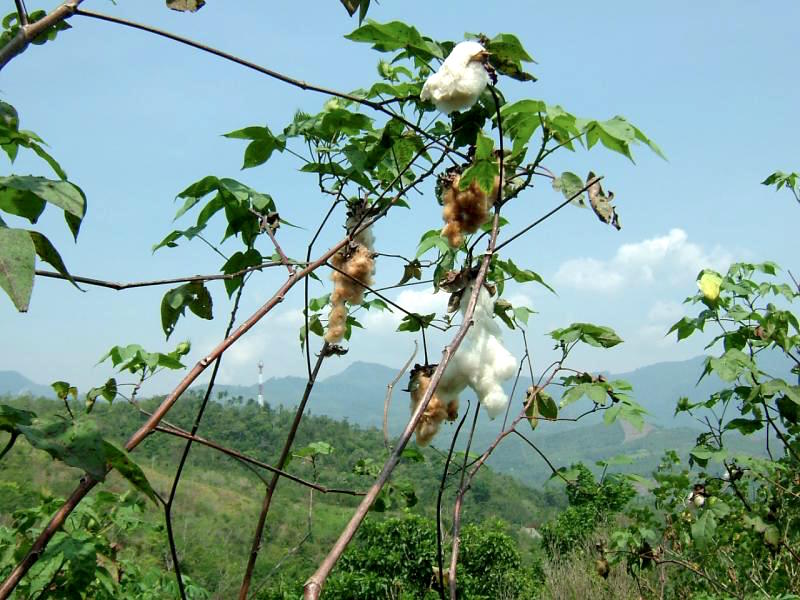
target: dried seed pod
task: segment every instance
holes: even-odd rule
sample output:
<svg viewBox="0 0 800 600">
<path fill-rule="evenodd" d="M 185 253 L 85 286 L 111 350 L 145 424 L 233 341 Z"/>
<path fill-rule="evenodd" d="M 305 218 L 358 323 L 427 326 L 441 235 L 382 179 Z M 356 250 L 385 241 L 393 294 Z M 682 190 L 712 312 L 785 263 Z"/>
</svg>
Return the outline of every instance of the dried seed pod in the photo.
<svg viewBox="0 0 800 600">
<path fill-rule="evenodd" d="M 496 176 L 492 192 L 488 196 L 478 185 L 474 179 L 466 189 L 460 189 L 461 174 L 453 174 L 449 177 L 450 185 L 444 191 L 441 197 L 444 208 L 442 214 L 445 225 L 442 231 L 442 235 L 447 238 L 449 245 L 454 248 L 458 248 L 463 244 L 464 234 L 476 232 L 481 225 L 487 221 L 489 210 L 497 193 L 500 178 Z"/>
<path fill-rule="evenodd" d="M 458 397 L 445 403 L 438 393 L 434 393 L 421 417 L 415 432 L 418 445 L 423 446 L 428 444 L 439 431 L 441 424 L 444 420 L 455 420 L 458 415 Z M 437 365 L 417 365 L 411 370 L 409 388 L 411 396 L 411 413 L 415 411 L 424 397 L 430 385 L 431 377 Z"/>
</svg>

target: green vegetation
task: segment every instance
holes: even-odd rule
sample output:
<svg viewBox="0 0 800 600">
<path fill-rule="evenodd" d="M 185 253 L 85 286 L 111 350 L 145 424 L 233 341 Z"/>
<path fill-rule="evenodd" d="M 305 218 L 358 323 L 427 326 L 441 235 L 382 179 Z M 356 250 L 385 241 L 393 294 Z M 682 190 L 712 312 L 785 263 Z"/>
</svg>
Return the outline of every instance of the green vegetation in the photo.
<svg viewBox="0 0 800 600">
<path fill-rule="evenodd" d="M 229 598 L 236 593 L 242 565 L 263 486 L 261 479 L 238 461 L 199 445 L 192 454 L 176 510 L 180 516 L 176 541 L 190 580 L 216 598 Z M 314 492 L 310 536 L 289 556 L 287 550 L 297 547 L 308 531 L 309 490 L 288 482 L 280 482 L 276 498 L 274 525 L 267 531 L 256 577 L 277 576 L 263 594 L 273 593 L 282 588 L 296 592 L 309 568 L 313 567 L 348 519 L 358 497 Z M 373 459 L 384 452 L 381 432 L 322 417 L 308 416 L 302 423 L 288 471 L 300 477 L 339 489 L 362 490 L 370 484 Z M 56 498 L 68 494 L 81 472 L 77 469 L 65 469 L 21 440 L 3 460 L 3 478 L 0 508 L 0 525 L 17 528 L 17 511 L 36 506 L 37 516 L 27 527 L 28 535 L 10 545 L 1 569 L 10 569 L 12 550 L 31 544 L 30 536 L 58 504 Z M 481 524 L 505 520 L 509 534 L 503 534 L 515 552 L 530 556 L 533 541 L 520 528 L 544 521 L 564 502 L 554 490 L 542 493 L 517 483 L 513 478 L 484 469 L 475 481 L 473 500 L 465 507 L 464 518 L 474 526 L 475 535 L 484 535 Z M 233 399 L 225 404 L 210 404 L 200 433 L 206 438 L 270 464 L 294 414 L 290 411 Z M 142 575 L 151 572 L 165 575 L 152 589 L 166 597 L 176 592 L 163 542 L 163 512 L 151 502 L 124 491 L 127 529 L 119 529 L 112 510 L 104 545 L 117 544 L 121 572 L 133 573 L 127 562 L 134 561 Z M 373 523 L 406 515 L 431 529 L 444 458 L 430 448 L 412 452 L 397 470 L 392 483 L 399 489 L 414 489 L 410 499 L 398 493 L 384 513 L 373 513 Z M 182 440 L 163 436 L 146 440 L 134 454 L 155 489 L 160 492 L 169 487 Z M 116 441 L 140 425 L 143 415 L 126 402 L 110 404 L 99 400 L 88 417 L 107 438 Z M 51 417 L 64 408 L 57 401 L 25 397 L 4 399 L 5 405 Z M 170 424 L 189 428 L 201 399 L 190 394 L 170 412 Z M 318 454 L 311 465 L 308 449 L 324 439 L 332 451 Z M 453 471 L 447 484 L 445 499 L 450 502 L 460 472 Z M 111 474 L 108 486 L 117 493 L 125 490 L 123 479 Z M 101 491 L 103 516 L 113 504 L 113 497 Z M 159 398 L 140 402 L 140 408 L 147 412 L 158 404 Z M 105 550 L 98 546 L 97 556 L 108 556 Z M 280 563 L 279 577 L 271 571 Z M 114 593 L 124 593 L 124 585 Z M 485 535 L 496 529 L 492 524 Z"/>
<path fill-rule="evenodd" d="M 625 423 L 623 443 L 643 434 L 645 412 L 628 381 L 586 371 L 573 363 L 576 348 L 610 349 L 623 342 L 611 327 L 577 321 L 549 331 L 556 359 L 535 377 L 526 330 L 534 310 L 511 304 L 507 286 L 551 286 L 508 251 L 508 244 L 571 204 L 587 207 L 601 223 L 620 230 L 620 219 L 603 176 L 552 171 L 577 149 L 601 148 L 632 161 L 635 148 L 665 156 L 647 134 L 623 117 L 583 118 L 539 99 L 522 97 L 510 86 L 535 81 L 532 57 L 513 33 L 467 34 L 469 41 L 435 40 L 405 22 L 365 20 L 370 1 L 344 1 L 360 25 L 345 38 L 380 52 L 376 80 L 352 92 L 333 91 L 251 64 L 169 33 L 171 38 L 302 90 L 326 95 L 318 113 L 300 111 L 274 131 L 260 122 L 223 135 L 246 143 L 242 169 L 260 168 L 281 153 L 328 204 L 297 227 L 309 234 L 304 254 L 286 255 L 279 203 L 271 194 L 229 177 L 208 174 L 184 187 L 175 219 L 194 223 L 166 234 L 152 249 L 161 253 L 200 239 L 225 261 L 215 274 L 122 285 L 72 275 L 47 235 L 30 229 L 44 212 L 62 211 L 70 237 L 77 240 L 88 202 L 35 133 L 22 129 L 16 108 L 0 100 L 0 146 L 13 164 L 20 150 L 32 151 L 48 176 L 11 174 L 0 176 L 0 287 L 18 312 L 28 312 L 37 275 L 117 289 L 169 284 L 157 309 L 166 341 L 188 317 L 211 321 L 229 301 L 225 338 L 187 371 L 188 341 L 160 352 L 134 344 L 115 345 L 103 357 L 119 374 L 86 391 L 62 380 L 50 384 L 58 399 L 10 398 L 1 402 L 0 599 L 227 598 L 297 599 L 442 598 L 477 600 L 568 596 L 690 598 L 798 597 L 800 588 L 800 431 L 800 325 L 792 309 L 800 290 L 779 278 L 774 263 L 733 264 L 725 275 L 707 269 L 698 276 L 699 293 L 687 300 L 701 311 L 672 326 L 679 340 L 718 327 L 700 377 L 716 375 L 726 386 L 701 400 L 677 399 L 677 412 L 703 416 L 704 430 L 690 443 L 677 436 L 650 479 L 612 469 L 630 464 L 633 457 L 605 455 L 593 466 L 556 467 L 536 444 L 544 424 L 591 413 L 610 425 Z M 409 383 L 414 415 L 400 437 L 307 413 L 322 362 L 345 354 L 364 332 L 365 312 L 401 310 L 397 333 L 420 344 L 426 365 L 415 365 Z M 296 410 L 239 402 L 210 402 L 223 355 L 295 289 L 304 288 L 299 343 L 308 363 Z M 30 45 L 54 42 L 70 18 L 82 16 L 165 35 L 124 19 L 90 13 L 68 1 L 49 14 L 17 8 L 1 22 L 0 69 Z M 510 470 L 509 456 L 493 453 L 508 438 L 546 463 L 554 482 L 566 487 L 566 504 L 553 489 L 535 490 L 486 466 L 493 457 Z M 444 223 L 415 220 L 396 248 L 376 246 L 372 225 L 418 207 L 409 196 L 428 193 Z M 399 306 L 379 291 L 428 282 L 449 296 L 446 310 L 421 315 Z M 506 205 L 540 190 L 557 198 L 555 206 L 530 225 L 511 228 Z M 181 383 L 165 397 L 141 400 L 143 387 L 164 370 L 186 371 Z M 457 423 L 455 439 L 436 448 L 410 445 L 411 436 L 429 443 L 445 420 Z M 502 417 L 502 427 L 488 438 L 474 435 L 479 412 Z M 502 345 L 500 324 L 519 336 L 526 352 L 518 360 Z M 282 274 L 270 296 L 247 285 L 269 269 Z M 374 281 L 386 258 L 402 260 L 402 280 Z M 763 182 L 798 194 L 797 173 L 776 172 Z M 334 289 L 312 299 L 308 281 L 331 269 Z M 439 363 L 426 335 L 433 329 L 453 335 Z M 794 364 L 791 377 L 766 367 L 766 353 L 780 354 Z M 553 448 L 560 466 L 578 457 L 574 443 Z M 248 317 L 239 314 L 244 295 L 253 293 L 261 307 Z M 602 431 L 604 451 L 620 445 L 618 428 Z M 175 10 L 200 10 L 204 1 L 167 0 Z M 187 391 L 208 368 L 211 374 L 205 392 Z M 458 402 L 468 387 L 481 404 Z M 502 388 L 516 374 L 513 398 Z M 346 232 L 331 244 L 332 225 Z M 531 379 L 517 389 L 525 366 Z M 540 540 L 532 524 L 545 522 Z M 226 296 L 211 293 L 218 280 Z M 41 274 L 41 261 L 57 271 Z"/>
</svg>

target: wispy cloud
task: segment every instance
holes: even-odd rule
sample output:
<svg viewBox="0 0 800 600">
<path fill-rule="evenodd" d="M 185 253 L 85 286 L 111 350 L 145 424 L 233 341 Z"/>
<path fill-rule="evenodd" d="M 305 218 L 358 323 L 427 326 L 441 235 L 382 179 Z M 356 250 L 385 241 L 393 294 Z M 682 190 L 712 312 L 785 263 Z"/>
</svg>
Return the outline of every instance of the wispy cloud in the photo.
<svg viewBox="0 0 800 600">
<path fill-rule="evenodd" d="M 718 246 L 708 250 L 698 243 L 689 241 L 687 233 L 681 229 L 672 229 L 665 235 L 644 240 L 640 242 L 621 245 L 611 259 L 603 260 L 592 257 L 581 257 L 568 260 L 561 264 L 554 278 L 556 284 L 592 292 L 613 293 L 632 286 L 637 287 L 647 286 L 659 282 L 671 285 L 682 284 L 694 277 L 701 269 L 708 267 L 722 269 L 731 261 L 732 257 L 726 250 Z"/>
</svg>

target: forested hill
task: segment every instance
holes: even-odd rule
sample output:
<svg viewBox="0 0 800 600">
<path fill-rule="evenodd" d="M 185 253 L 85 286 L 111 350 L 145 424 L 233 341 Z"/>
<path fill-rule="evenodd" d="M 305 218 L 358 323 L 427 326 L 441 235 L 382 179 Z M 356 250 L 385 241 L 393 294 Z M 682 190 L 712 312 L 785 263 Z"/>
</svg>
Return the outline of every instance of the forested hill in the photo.
<svg viewBox="0 0 800 600">
<path fill-rule="evenodd" d="M 176 528 L 176 540 L 192 576 L 219 598 L 233 597 L 240 573 L 228 574 L 226 570 L 244 564 L 264 492 L 264 484 L 254 472 L 228 457 L 195 443 L 173 511 Z M 362 491 L 369 486 L 386 455 L 381 432 L 323 416 L 308 416 L 303 420 L 293 449 L 299 456 L 310 443 L 324 442 L 332 447 L 332 453 L 317 455 L 313 469 L 308 460 L 296 455 L 286 470 L 329 487 Z M 242 404 L 209 404 L 198 435 L 268 463 L 275 462 L 295 412 L 284 408 L 260 407 L 253 402 Z M 511 523 L 511 530 L 524 542 L 523 528 L 547 520 L 563 502 L 561 490 L 538 491 L 525 486 L 511 477 L 485 468 L 480 472 L 465 504 L 464 516 L 467 521 L 478 522 L 499 518 Z M 37 504 L 39 493 L 65 495 L 71 490 L 81 473 L 49 458 L 20 439 L 3 461 L 3 476 L 0 485 L 0 515 L 9 515 L 15 510 Z M 382 499 L 390 504 L 385 512 L 372 514 L 374 519 L 408 512 L 433 517 L 444 457 L 436 450 L 429 448 L 413 454 L 403 461 L 392 478 L 392 493 Z M 267 544 L 259 561 L 259 574 L 264 574 L 303 538 L 307 527 L 309 489 L 283 479 L 268 524 Z M 301 579 L 330 547 L 360 498 L 354 496 L 314 493 L 313 539 L 283 563 L 282 574 L 288 580 Z M 154 433 L 131 456 L 144 470 L 157 492 L 167 495 L 184 440 L 160 433 Z M 118 400 L 112 407 L 100 400 L 90 416 L 109 438 L 121 443 L 139 426 L 145 417 L 129 404 Z M 199 397 L 189 392 L 170 411 L 167 422 L 189 429 L 199 406 Z M 0 401 L 44 415 L 65 410 L 63 404 L 53 400 L 5 397 Z M 164 562 L 159 550 L 142 541 L 139 551 L 142 564 Z M 460 474 L 457 469 L 446 482 L 445 507 L 452 507 L 452 489 Z M 163 521 L 162 511 L 149 504 L 145 518 L 155 524 Z M 128 486 L 113 473 L 107 486 L 124 491 Z M 157 399 L 142 401 L 139 408 L 148 412 L 158 403 Z M 261 470 L 260 476 L 269 479 L 269 473 Z M 353 472 L 357 464 L 363 474 Z"/>
</svg>

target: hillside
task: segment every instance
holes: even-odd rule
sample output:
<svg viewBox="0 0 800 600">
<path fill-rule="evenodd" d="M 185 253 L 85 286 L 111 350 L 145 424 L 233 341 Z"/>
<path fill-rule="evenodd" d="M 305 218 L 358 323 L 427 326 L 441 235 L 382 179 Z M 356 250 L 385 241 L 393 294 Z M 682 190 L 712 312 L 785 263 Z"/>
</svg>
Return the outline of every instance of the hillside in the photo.
<svg viewBox="0 0 800 600">
<path fill-rule="evenodd" d="M 255 474 L 232 459 L 195 444 L 173 509 L 176 541 L 187 566 L 187 572 L 220 599 L 234 596 L 265 487 Z M 294 447 L 297 451 L 312 442 L 325 441 L 333 447 L 332 454 L 316 458 L 316 471 L 298 457 L 288 467 L 289 472 L 330 487 L 363 491 L 372 481 L 372 476 L 354 474 L 353 466 L 362 459 L 382 461 L 385 452 L 380 432 L 319 416 L 308 416 L 303 422 Z M 289 410 L 251 404 L 210 404 L 199 434 L 268 463 L 274 461 L 293 415 Z M 478 522 L 500 518 L 511 524 L 523 549 L 531 541 L 519 532 L 522 527 L 548 519 L 563 502 L 558 492 L 538 492 L 515 481 L 512 477 L 484 469 L 477 478 L 463 514 L 467 521 Z M 36 504 L 39 493 L 65 495 L 70 491 L 81 474 L 50 459 L 21 440 L 2 462 L 3 476 L 0 485 L 0 524 L 5 524 L 13 511 Z M 309 489 L 282 480 L 269 518 L 265 546 L 257 567 L 256 579 L 263 578 L 306 533 Z M 314 493 L 313 539 L 282 564 L 281 575 L 288 580 L 300 579 L 332 544 L 359 499 L 352 496 Z M 413 486 L 417 502 L 408 508 L 396 493 L 388 512 L 372 514 L 376 519 L 408 512 L 433 517 L 443 459 L 433 448 L 423 451 L 424 463 L 402 462 L 393 478 L 393 484 Z M 161 496 L 167 495 L 183 441 L 158 433 L 145 441 L 133 455 Z M 121 442 L 144 418 L 131 406 L 120 401 L 112 406 L 98 403 L 92 417 L 107 436 Z M 168 421 L 189 428 L 200 399 L 190 393 L 171 410 Z M 40 415 L 64 409 L 62 404 L 28 397 L 3 401 L 36 412 Z M 141 540 L 133 544 L 143 564 L 164 564 L 163 547 Z M 157 524 L 164 518 L 158 509 L 149 504 L 145 519 Z M 444 518 L 449 521 L 453 478 L 447 483 Z M 112 475 L 107 485 L 121 491 L 128 486 Z M 144 401 L 140 408 L 151 410 L 155 401 Z"/>
</svg>

